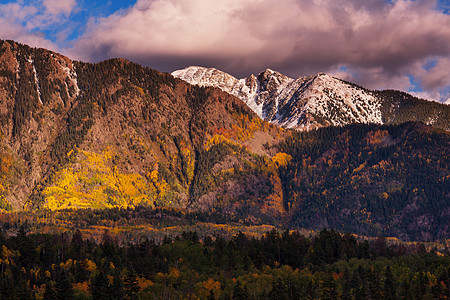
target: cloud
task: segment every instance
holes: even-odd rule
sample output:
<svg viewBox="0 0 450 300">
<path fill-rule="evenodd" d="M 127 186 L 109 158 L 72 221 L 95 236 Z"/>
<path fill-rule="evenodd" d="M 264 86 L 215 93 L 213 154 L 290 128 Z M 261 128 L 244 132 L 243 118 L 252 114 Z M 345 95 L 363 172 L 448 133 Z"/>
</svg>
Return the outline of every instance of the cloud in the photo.
<svg viewBox="0 0 450 300">
<path fill-rule="evenodd" d="M 415 78 L 420 84 L 423 88 L 428 94 L 425 98 L 436 100 L 442 100 L 447 101 L 450 97 L 450 57 L 444 57 L 446 58 L 432 59 L 431 64 L 429 67 L 430 61 L 425 61 L 421 66 L 414 69 L 413 74 Z"/>
<path fill-rule="evenodd" d="M 35 46 L 62 52 L 72 58 L 90 61 L 98 61 L 113 57 L 123 57 L 163 71 L 171 71 L 190 65 L 214 66 L 238 77 L 244 77 L 268 68 L 274 69 L 293 77 L 323 72 L 352 81 L 372 89 L 391 88 L 414 92 L 444 102 L 450 97 L 450 15 L 445 1 L 421 0 L 398 0 L 394 1 L 376 0 L 226 0 L 219 1 L 201 0 L 137 0 L 135 5 L 125 10 L 120 10 L 107 17 L 92 17 L 89 24 L 74 24 L 93 15 L 84 10 L 76 0 L 19 0 L 6 4 L 0 4 L 0 38 L 12 39 Z M 72 40 L 78 33 L 73 32 L 86 28 L 82 36 Z"/>
<path fill-rule="evenodd" d="M 48 49 L 58 49 L 57 45 L 51 41 L 47 39 L 41 34 L 35 33 L 31 33 L 27 30 L 20 26 L 3 21 L 5 20 L 0 20 L 0 39 L 9 39 L 17 41 L 31 46 L 38 47 L 42 47 Z"/>
<path fill-rule="evenodd" d="M 383 0 L 351 1 L 313 0 L 228 0 L 220 1 L 198 0 L 139 0 L 132 8 L 95 21 L 71 51 L 80 57 L 90 60 L 100 60 L 110 57 L 125 57 L 164 71 L 170 71 L 190 65 L 214 66 L 242 77 L 269 67 L 293 76 L 335 71 L 343 65 L 357 82 L 375 88 L 409 88 L 410 84 L 407 74 L 415 73 L 413 68 L 421 65 L 431 57 L 437 60 L 439 66 L 449 59 L 450 47 L 450 16 L 435 9 L 436 1 L 414 1 L 400 0 L 389 3 Z M 418 74 L 424 87 L 436 91 L 448 86 L 448 81 L 438 79 L 438 74 L 450 76 L 448 69 L 440 68 L 434 71 Z"/>
<path fill-rule="evenodd" d="M 57 51 L 60 49 L 53 39 L 48 37 L 48 33 L 53 34 L 57 40 L 65 39 L 60 35 L 63 35 L 67 29 L 68 16 L 76 9 L 77 4 L 76 0 L 33 0 L 29 1 L 17 1 L 4 4 L 0 4 L 0 39 L 10 39 L 36 47 L 41 47 Z"/>
<path fill-rule="evenodd" d="M 47 12 L 51 14 L 57 15 L 62 14 L 69 15 L 76 6 L 76 0 L 43 0 L 43 4 Z"/>
<path fill-rule="evenodd" d="M 55 49 L 56 45 L 52 42 L 44 37 L 42 33 L 38 32 L 32 32 L 33 29 L 37 27 L 35 25 L 40 18 L 35 18 L 39 13 L 38 8 L 32 5 L 25 5 L 17 3 L 9 3 L 7 4 L 0 5 L 0 38 L 5 39 L 11 39 L 34 46 L 47 47 L 45 48 Z"/>
</svg>

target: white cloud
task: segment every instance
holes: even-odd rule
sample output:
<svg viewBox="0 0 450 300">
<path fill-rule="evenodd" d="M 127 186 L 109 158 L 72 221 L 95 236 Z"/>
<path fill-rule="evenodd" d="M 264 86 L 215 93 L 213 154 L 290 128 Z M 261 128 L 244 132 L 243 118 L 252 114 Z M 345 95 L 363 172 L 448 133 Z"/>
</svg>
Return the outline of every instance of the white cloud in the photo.
<svg viewBox="0 0 450 300">
<path fill-rule="evenodd" d="M 0 39 L 9 39 L 35 47 L 42 47 L 47 49 L 51 49 L 55 50 L 58 49 L 57 45 L 52 42 L 44 37 L 40 34 L 36 33 L 31 33 L 27 30 L 20 26 L 15 25 L 8 22 L 0 19 Z"/>
<path fill-rule="evenodd" d="M 43 0 L 43 3 L 47 12 L 55 15 L 62 14 L 69 15 L 76 6 L 76 0 Z"/>
<path fill-rule="evenodd" d="M 41 17 L 39 17 L 39 9 L 35 6 L 16 3 L 9 3 L 7 4 L 0 5 L 0 38 L 13 40 L 33 46 L 47 47 L 48 48 L 55 49 L 56 45 L 52 42 L 44 38 L 42 33 L 33 31 L 36 27 L 36 23 L 41 22 Z"/>
<path fill-rule="evenodd" d="M 435 63 L 433 67 L 429 68 L 425 68 L 424 66 L 415 69 L 415 73 L 414 74 L 416 78 L 420 81 L 422 86 L 426 89 L 433 90 L 442 87 L 446 87 L 444 86 L 450 87 L 450 78 L 449 74 L 450 70 L 450 57 L 445 57 L 443 58 L 437 58 Z"/>
<path fill-rule="evenodd" d="M 4 4 L 0 4 L 0 39 L 10 39 L 36 47 L 41 47 L 57 51 L 59 48 L 56 43 L 45 36 L 44 31 L 53 28 L 60 28 L 60 32 L 55 34 L 57 40 L 62 35 L 67 35 L 67 30 L 64 25 L 68 17 L 77 7 L 77 0 L 32 0 L 30 1 L 17 1 Z"/>
</svg>

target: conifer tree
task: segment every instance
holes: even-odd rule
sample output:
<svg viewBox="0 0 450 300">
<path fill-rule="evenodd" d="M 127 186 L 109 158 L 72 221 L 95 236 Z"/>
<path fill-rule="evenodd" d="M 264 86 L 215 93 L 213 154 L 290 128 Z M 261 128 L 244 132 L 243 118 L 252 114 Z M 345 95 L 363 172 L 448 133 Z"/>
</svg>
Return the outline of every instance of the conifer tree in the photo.
<svg viewBox="0 0 450 300">
<path fill-rule="evenodd" d="M 110 299 L 108 298 L 109 290 L 109 286 L 108 279 L 104 271 L 105 270 L 100 270 L 98 274 L 93 277 L 90 288 L 91 290 L 92 297 L 94 300 L 101 299 Z"/>
<path fill-rule="evenodd" d="M 56 284 L 52 281 L 50 281 L 46 284 L 45 288 L 44 295 L 43 294 L 44 299 L 51 300 L 58 300 L 56 290 L 55 292 L 54 284 Z"/>
<path fill-rule="evenodd" d="M 125 276 L 123 283 L 124 285 L 124 293 L 127 299 L 137 299 L 137 294 L 140 290 L 135 271 L 132 269 L 130 270 L 129 270 Z"/>
<path fill-rule="evenodd" d="M 235 300 L 245 300 L 249 298 L 249 295 L 247 289 L 242 287 L 239 281 L 237 281 L 237 283 L 234 288 L 233 290 L 233 294 L 232 299 Z"/>
<path fill-rule="evenodd" d="M 55 288 L 57 299 L 73 299 L 74 297 L 74 293 L 72 285 L 69 280 L 69 277 L 66 271 L 62 269 L 60 269 L 57 273 Z"/>
<path fill-rule="evenodd" d="M 124 287 L 122 279 L 121 279 L 119 271 L 115 271 L 114 273 L 113 282 L 110 288 L 111 294 L 111 299 L 119 299 L 117 300 L 123 299 L 124 293 Z"/>
<path fill-rule="evenodd" d="M 350 277 L 349 272 L 347 268 L 345 268 L 343 276 L 344 280 L 344 283 L 342 293 L 342 299 L 345 300 L 350 300 L 351 298 L 351 292 Z"/>
<path fill-rule="evenodd" d="M 389 265 L 386 268 L 385 275 L 384 286 L 383 291 L 385 300 L 386 299 L 396 299 L 395 285 L 394 278 Z"/>
</svg>

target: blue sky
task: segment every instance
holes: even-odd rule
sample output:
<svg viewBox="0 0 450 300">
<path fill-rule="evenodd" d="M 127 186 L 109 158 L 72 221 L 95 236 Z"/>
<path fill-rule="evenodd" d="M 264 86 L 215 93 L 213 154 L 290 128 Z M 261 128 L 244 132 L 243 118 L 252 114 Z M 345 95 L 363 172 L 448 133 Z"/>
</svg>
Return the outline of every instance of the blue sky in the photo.
<svg viewBox="0 0 450 300">
<path fill-rule="evenodd" d="M 241 78 L 271 68 L 293 77 L 323 72 L 357 83 L 372 89 L 397 89 L 413 93 L 418 96 L 442 102 L 450 101 L 450 2 L 446 0 L 363 0 L 224 0 L 220 1 L 202 0 L 149 0 L 127 1 L 69 0 L 20 0 L 10 1 L 0 0 L 0 39 L 11 39 L 37 47 L 42 47 L 62 53 L 73 59 L 96 62 L 113 57 L 122 57 L 166 72 L 192 65 L 215 67 Z"/>
<path fill-rule="evenodd" d="M 61 24 L 62 28 L 66 26 L 70 28 L 70 32 L 65 42 L 77 39 L 80 35 L 82 35 L 89 20 L 94 20 L 100 18 L 105 18 L 114 13 L 131 7 L 137 2 L 135 1 L 107 1 L 91 0 L 93 1 L 85 0 L 79 0 L 77 3 L 78 7 L 69 15 L 67 24 Z M 53 40 L 60 31 L 60 28 L 56 27 L 49 28 L 44 28 L 43 31 L 48 39 Z M 63 47 L 65 45 L 59 45 Z"/>
</svg>

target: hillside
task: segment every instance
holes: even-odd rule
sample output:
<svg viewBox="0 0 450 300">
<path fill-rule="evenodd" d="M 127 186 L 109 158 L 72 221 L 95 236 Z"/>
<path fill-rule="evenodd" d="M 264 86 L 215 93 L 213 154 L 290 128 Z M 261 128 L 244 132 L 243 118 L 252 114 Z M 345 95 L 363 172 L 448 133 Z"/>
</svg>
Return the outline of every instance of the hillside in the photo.
<svg viewBox="0 0 450 300">
<path fill-rule="evenodd" d="M 354 125 L 323 128 L 302 133 L 281 128 L 264 121 L 241 100 L 217 88 L 194 86 L 172 76 L 122 59 L 113 59 L 95 64 L 74 61 L 54 52 L 33 48 L 10 41 L 0 41 L 0 207 L 2 211 L 25 210 L 45 212 L 66 209 L 170 208 L 201 222 L 252 225 L 270 225 L 316 229 L 331 227 L 367 235 L 391 235 L 407 239 L 432 239 L 449 238 L 448 154 L 449 133 L 421 123 L 402 123 L 405 115 L 427 106 L 420 101 L 412 108 L 410 98 L 396 103 L 395 92 L 390 105 L 383 104 L 377 93 L 367 91 L 350 101 L 365 106 L 342 106 L 337 111 L 320 105 L 328 125 L 344 125 L 337 116 L 343 111 L 354 111 L 355 121 L 381 123 L 387 115 L 395 125 Z M 309 86 L 336 81 L 325 74 L 309 78 L 302 91 L 309 94 Z M 286 85 L 294 84 L 278 73 L 269 70 L 265 89 L 271 89 L 274 78 Z M 284 117 L 296 113 L 293 102 L 285 107 Z M 312 129 L 320 123 L 317 114 L 309 124 Z M 343 88 L 357 89 L 349 84 L 339 81 Z M 321 91 L 328 93 L 332 91 L 322 84 Z M 437 124 L 444 124 L 441 117 L 435 117 Z M 390 109 L 397 105 L 402 110 Z"/>
<path fill-rule="evenodd" d="M 1 153 L 1 197 L 4 208 L 39 207 L 54 209 L 91 207 L 100 208 L 141 205 L 186 207 L 191 200 L 189 190 L 201 185 L 195 181 L 199 159 L 206 145 L 213 149 L 216 142 L 225 140 L 239 145 L 239 149 L 245 145 L 256 152 L 264 150 L 261 145 L 272 141 L 271 130 L 275 134 L 279 131 L 264 123 L 239 100 L 219 90 L 195 87 L 175 78 L 121 59 L 115 59 L 96 64 L 75 62 L 61 55 L 42 49 L 35 49 L 9 41 L 1 41 L 0 45 Z M 243 150 L 243 156 L 248 156 L 247 150 Z"/>
<path fill-rule="evenodd" d="M 450 230 L 449 157 L 450 137 L 448 132 L 419 123 L 410 122 L 397 125 L 378 125 L 356 124 L 340 127 L 328 127 L 306 132 L 294 132 L 287 138 L 271 148 L 277 154 L 270 159 L 263 159 L 243 170 L 233 169 L 234 176 L 224 178 L 222 173 L 211 167 L 204 175 L 224 192 L 210 194 L 205 188 L 196 206 L 191 207 L 202 213 L 198 220 L 221 223 L 233 221 L 248 224 L 272 224 L 292 229 L 302 229 L 319 230 L 323 228 L 333 228 L 368 236 L 393 236 L 406 240 L 431 240 L 448 239 Z M 225 159 L 211 159 L 203 165 L 215 166 L 225 163 Z M 209 199 L 207 209 L 201 209 L 206 204 Z"/>
<path fill-rule="evenodd" d="M 355 123 L 396 124 L 409 121 L 419 121 L 446 130 L 450 130 L 450 106 L 419 99 L 405 93 L 397 91 L 371 91 L 355 84 L 338 79 L 322 73 L 312 76 L 303 76 L 293 79 L 273 70 L 267 69 L 256 76 L 252 74 L 248 78 L 238 79 L 229 74 L 213 68 L 196 67 L 192 66 L 172 73 L 174 76 L 196 85 L 217 87 L 239 98 L 249 106 L 261 118 L 280 127 L 301 130 L 307 130 L 327 126 L 341 126 Z"/>
<path fill-rule="evenodd" d="M 280 170 L 280 177 L 284 185 L 284 204 L 289 212 L 286 221 L 289 227 L 304 227 L 315 228 L 330 227 L 366 235 L 379 235 L 396 236 L 405 239 L 435 240 L 449 238 L 450 203 L 449 184 L 450 175 L 448 150 L 450 145 L 449 133 L 417 123 L 406 123 L 398 126 L 354 125 L 342 128 L 326 128 L 313 132 L 295 134 L 280 145 L 280 150 L 292 156 L 290 163 Z"/>
</svg>

